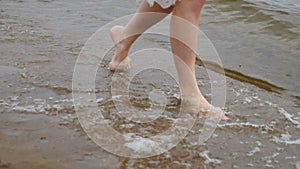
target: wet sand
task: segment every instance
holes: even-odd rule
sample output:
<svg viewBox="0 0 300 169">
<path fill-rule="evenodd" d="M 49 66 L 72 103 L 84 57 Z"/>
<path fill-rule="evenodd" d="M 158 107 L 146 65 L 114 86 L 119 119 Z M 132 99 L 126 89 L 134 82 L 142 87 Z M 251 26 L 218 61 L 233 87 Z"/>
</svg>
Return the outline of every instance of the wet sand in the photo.
<svg viewBox="0 0 300 169">
<path fill-rule="evenodd" d="M 300 142 L 299 75 L 299 26 L 298 15 L 286 14 L 258 9 L 254 4 L 234 1 L 226 3 L 222 1 L 208 2 L 201 18 L 201 27 L 215 45 L 222 58 L 226 72 L 227 98 L 225 107 L 233 113 L 228 114 L 231 119 L 228 123 L 221 122 L 214 134 L 205 144 L 200 146 L 193 144 L 198 135 L 202 120 L 198 121 L 189 134 L 180 144 L 168 152 L 154 157 L 142 159 L 132 159 L 120 157 L 103 150 L 87 137 L 77 119 L 72 100 L 72 77 L 75 61 L 86 40 L 101 26 L 123 15 L 132 14 L 134 1 L 122 1 L 122 6 L 116 1 L 39 1 L 6 1 L 1 1 L 0 14 L 0 38 L 1 64 L 0 69 L 1 85 L 0 114 L 0 168 L 86 168 L 90 169 L 109 168 L 247 168 L 296 168 L 300 166 L 299 147 Z M 108 88 L 112 74 L 104 67 L 112 56 L 110 53 L 104 61 L 97 77 L 97 98 L 102 100 L 99 106 L 104 109 L 107 118 L 118 131 L 146 134 L 161 132 L 159 128 L 151 128 L 148 132 L 141 129 L 146 126 L 131 127 L 137 124 L 125 125 L 124 120 L 117 118 Z M 197 77 L 201 89 L 210 100 L 210 83 L 205 69 L 197 65 Z M 166 38 L 144 36 L 134 48 L 138 49 L 144 45 L 162 46 L 169 48 Z M 140 74 L 132 87 L 133 91 L 146 96 L 143 86 L 147 86 L 147 74 Z M 159 75 L 154 84 L 157 88 L 167 77 Z M 147 100 L 137 97 L 134 101 L 143 106 L 149 105 Z M 170 101 L 174 107 L 179 99 L 172 97 Z M 168 113 L 174 113 L 171 107 Z"/>
</svg>

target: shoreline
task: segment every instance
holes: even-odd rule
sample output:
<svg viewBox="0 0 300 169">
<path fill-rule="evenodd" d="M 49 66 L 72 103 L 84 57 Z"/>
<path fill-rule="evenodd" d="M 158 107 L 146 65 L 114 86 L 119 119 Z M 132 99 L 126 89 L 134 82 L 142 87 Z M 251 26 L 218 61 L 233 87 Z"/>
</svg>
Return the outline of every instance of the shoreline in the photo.
<svg viewBox="0 0 300 169">
<path fill-rule="evenodd" d="M 0 120 L 0 167 L 5 169 L 24 168 L 36 169 L 45 168 L 99 169 L 112 168 L 186 168 L 260 168 L 264 167 L 283 168 L 295 168 L 300 162 L 300 158 L 295 150 L 299 149 L 300 98 L 299 71 L 297 57 L 300 51 L 297 47 L 299 36 L 293 33 L 300 24 L 284 20 L 285 16 L 292 20 L 292 16 L 270 11 L 263 11 L 239 2 L 212 1 L 207 4 L 200 25 L 201 29 L 208 35 L 220 54 L 226 72 L 226 104 L 231 120 L 227 123 L 221 122 L 210 139 L 202 146 L 193 143 L 199 136 L 203 118 L 199 118 L 188 136 L 174 148 L 164 154 L 144 159 L 134 159 L 119 157 L 104 150 L 93 142 L 83 131 L 78 121 L 72 100 L 72 76 L 76 59 L 87 38 L 101 26 L 121 16 L 134 13 L 132 1 L 110 1 L 58 1 L 3 1 L 0 10 L 0 42 L 1 58 L 0 75 L 1 79 Z M 98 106 L 107 119 L 117 131 L 153 135 L 163 130 L 155 127 L 155 123 L 147 124 L 136 124 L 118 117 L 109 89 L 112 74 L 105 67 L 113 53 L 108 53 L 97 73 L 96 86 L 96 96 L 100 103 Z M 147 100 L 149 86 L 158 88 L 170 77 L 156 73 L 156 78 L 150 79 L 142 72 L 136 79 L 131 89 L 137 96 L 132 95 L 132 100 L 138 103 L 143 109 L 151 104 Z M 211 83 L 205 69 L 198 63 L 196 67 L 196 74 L 199 86 L 209 101 L 211 97 Z M 149 47 L 170 48 L 168 41 L 154 35 L 151 37 L 142 37 L 133 48 L 140 49 Z M 164 117 L 173 118 L 175 110 L 179 102 L 175 95 L 170 97 L 169 109 L 165 112 Z M 170 84 L 165 93 L 177 94 Z M 212 69 L 219 70 L 218 66 L 212 64 Z M 169 124 L 159 121 L 165 127 Z M 152 79 L 154 83 L 147 83 Z"/>
</svg>

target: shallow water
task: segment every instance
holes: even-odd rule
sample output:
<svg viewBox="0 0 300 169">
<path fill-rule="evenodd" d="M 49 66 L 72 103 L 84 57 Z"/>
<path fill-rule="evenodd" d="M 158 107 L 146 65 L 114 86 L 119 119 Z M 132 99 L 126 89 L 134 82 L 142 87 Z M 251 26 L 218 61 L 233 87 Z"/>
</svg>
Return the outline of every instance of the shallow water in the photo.
<svg viewBox="0 0 300 169">
<path fill-rule="evenodd" d="M 284 11 L 288 13 L 299 13 L 300 7 L 300 2 L 296 0 L 263 0 L 265 1 L 259 0 L 249 0 L 249 2 L 252 2 L 257 3 L 262 7 L 264 7 L 271 10 L 276 10 L 280 11 L 280 10 Z"/>
<path fill-rule="evenodd" d="M 90 143 L 77 120 L 72 99 L 72 77 L 75 61 L 86 40 L 100 27 L 117 18 L 134 12 L 134 0 L 121 2 L 115 0 L 101 1 L 41 1 L 37 0 L 23 1 L 15 1 L 3 0 L 0 6 L 1 96 L 0 105 L 1 121 L 0 134 L 2 138 L 19 140 L 26 143 L 19 145 L 26 148 L 42 147 L 44 156 L 75 168 L 97 168 L 112 165 L 107 168 L 294 168 L 299 167 L 300 103 L 299 77 L 300 35 L 300 22 L 299 5 L 288 5 L 294 1 L 240 1 L 236 0 L 228 1 L 220 0 L 207 2 L 199 25 L 215 45 L 225 67 L 227 92 L 226 108 L 230 111 L 229 115 L 231 119 L 228 123 L 220 122 L 212 137 L 201 147 L 195 143 L 198 137 L 204 118 L 199 119 L 186 138 L 170 151 L 154 157 L 142 159 L 131 159 L 115 156 Z M 112 55 L 111 51 L 101 65 L 98 71 L 96 81 L 96 95 L 99 108 L 109 123 L 118 131 L 125 135 L 136 134 L 147 137 L 165 131 L 177 116 L 179 100 L 177 87 L 167 75 L 158 71 L 150 72 L 142 72 L 136 76 L 130 87 L 132 101 L 138 108 L 149 108 L 153 103 L 147 98 L 151 89 L 159 88 L 168 95 L 167 108 L 160 118 L 148 124 L 134 123 L 119 116 L 114 106 L 109 89 L 112 75 L 106 65 Z M 133 48 L 137 50 L 147 46 L 169 48 L 168 38 L 145 34 Z M 39 123 L 34 117 L 46 116 L 54 119 L 53 124 L 41 123 L 42 127 L 50 128 L 54 125 L 65 126 L 76 133 L 64 138 L 64 132 L 50 132 L 36 129 Z M 197 76 L 199 87 L 210 101 L 210 82 L 206 71 L 198 61 Z M 55 144 L 48 140 L 52 135 L 55 139 L 57 133 L 65 140 L 75 139 L 79 149 L 75 150 L 70 147 L 59 147 L 60 143 L 56 140 Z M 48 136 L 40 142 L 32 141 L 29 145 L 28 140 L 35 140 L 35 132 Z M 140 142 L 127 145 L 137 151 L 148 151 L 142 146 L 137 146 Z M 22 120 L 9 114 L 14 114 L 29 117 Z M 49 147 L 56 147 L 56 152 L 44 147 L 46 142 Z M 211 69 L 216 70 L 217 65 L 212 64 Z M 72 154 L 69 158 L 62 150 Z M 148 140 L 141 140 L 142 144 Z M 169 85 L 164 85 L 166 80 Z M 27 125 L 26 120 L 31 121 Z"/>
</svg>

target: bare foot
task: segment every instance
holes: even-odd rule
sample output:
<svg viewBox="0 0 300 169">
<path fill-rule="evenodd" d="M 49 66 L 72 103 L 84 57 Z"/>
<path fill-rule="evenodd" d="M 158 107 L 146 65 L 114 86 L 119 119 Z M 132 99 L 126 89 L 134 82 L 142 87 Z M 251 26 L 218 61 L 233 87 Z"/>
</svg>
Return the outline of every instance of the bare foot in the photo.
<svg viewBox="0 0 300 169">
<path fill-rule="evenodd" d="M 229 119 L 225 114 L 223 110 L 221 108 L 217 107 L 215 107 L 209 103 L 208 102 L 203 96 L 200 92 L 198 95 L 198 96 L 200 100 L 199 107 L 199 111 L 200 109 L 199 113 L 201 114 L 201 113 L 208 116 L 217 116 L 221 114 L 221 120 L 224 121 L 228 121 Z"/>
<path fill-rule="evenodd" d="M 117 26 L 119 25 L 112 27 L 110 31 L 110 35 L 112 39 L 115 44 L 116 48 L 114 55 L 110 63 L 109 64 L 109 69 L 113 71 L 117 69 L 129 69 L 130 67 L 129 59 L 127 56 L 129 51 L 130 45 L 127 45 L 124 40 L 123 37 L 124 26 Z"/>
<path fill-rule="evenodd" d="M 217 107 L 215 107 L 211 105 L 211 107 L 207 109 L 201 108 L 200 109 L 199 114 L 204 114 L 204 115 L 216 118 L 219 118 L 220 114 L 222 116 L 220 117 L 222 121 L 228 121 L 229 119 L 225 114 L 223 110 L 221 108 Z"/>
<path fill-rule="evenodd" d="M 220 114 L 221 116 L 221 120 L 224 121 L 228 121 L 229 119 L 221 108 L 212 106 L 203 96 L 201 93 L 199 93 L 195 95 L 181 96 L 184 98 L 182 98 L 184 103 L 185 109 L 188 111 L 196 113 L 202 115 L 200 114 L 211 117 L 215 117 L 218 118 Z"/>
</svg>

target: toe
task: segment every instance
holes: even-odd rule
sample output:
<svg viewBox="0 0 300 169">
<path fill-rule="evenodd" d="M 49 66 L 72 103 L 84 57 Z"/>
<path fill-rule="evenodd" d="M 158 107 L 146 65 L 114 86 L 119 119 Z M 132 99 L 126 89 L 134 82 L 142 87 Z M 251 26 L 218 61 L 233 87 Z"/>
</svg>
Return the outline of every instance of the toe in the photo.
<svg viewBox="0 0 300 169">
<path fill-rule="evenodd" d="M 229 119 L 224 113 L 221 118 L 222 121 L 228 121 Z"/>
<path fill-rule="evenodd" d="M 109 64 L 109 68 L 112 72 L 113 71 L 115 70 L 115 66 L 113 62 L 110 62 Z"/>
</svg>

